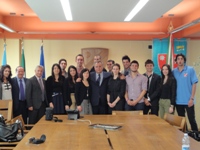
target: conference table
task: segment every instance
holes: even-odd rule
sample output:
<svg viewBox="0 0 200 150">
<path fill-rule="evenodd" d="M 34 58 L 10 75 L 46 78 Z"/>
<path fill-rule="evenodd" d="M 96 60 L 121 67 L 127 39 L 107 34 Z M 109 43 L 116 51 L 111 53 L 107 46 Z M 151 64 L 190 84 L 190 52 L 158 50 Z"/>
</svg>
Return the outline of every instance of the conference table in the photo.
<svg viewBox="0 0 200 150">
<path fill-rule="evenodd" d="M 106 115 L 86 115 L 82 118 L 77 120 L 68 120 L 66 115 L 57 115 L 58 118 L 63 120 L 63 122 L 46 121 L 44 116 L 27 134 L 19 143 L 13 150 L 108 150 L 112 149 L 117 150 L 166 150 L 181 150 L 182 141 L 183 133 L 163 120 L 156 116 L 152 115 L 132 115 L 128 116 Z M 89 126 L 91 124 L 106 124 L 113 125 L 122 126 L 122 128 L 115 130 L 109 130 L 93 128 Z M 46 134 L 46 141 L 41 144 L 32 144 L 28 142 L 30 137 L 40 138 L 42 134 Z M 191 138 L 190 139 L 190 150 L 200 150 L 200 143 Z"/>
</svg>

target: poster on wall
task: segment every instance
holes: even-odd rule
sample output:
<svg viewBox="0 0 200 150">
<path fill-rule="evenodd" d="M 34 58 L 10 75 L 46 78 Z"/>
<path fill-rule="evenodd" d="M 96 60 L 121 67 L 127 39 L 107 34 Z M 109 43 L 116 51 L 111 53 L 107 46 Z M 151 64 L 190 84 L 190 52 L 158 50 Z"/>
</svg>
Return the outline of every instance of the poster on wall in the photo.
<svg viewBox="0 0 200 150">
<path fill-rule="evenodd" d="M 108 59 L 108 49 L 106 48 L 82 48 L 81 51 L 82 51 L 82 55 L 84 56 L 85 67 L 89 69 L 91 69 L 93 67 L 94 63 L 94 57 L 95 55 L 99 55 L 101 56 L 101 60 L 103 63 L 105 67 L 105 65 Z"/>
</svg>

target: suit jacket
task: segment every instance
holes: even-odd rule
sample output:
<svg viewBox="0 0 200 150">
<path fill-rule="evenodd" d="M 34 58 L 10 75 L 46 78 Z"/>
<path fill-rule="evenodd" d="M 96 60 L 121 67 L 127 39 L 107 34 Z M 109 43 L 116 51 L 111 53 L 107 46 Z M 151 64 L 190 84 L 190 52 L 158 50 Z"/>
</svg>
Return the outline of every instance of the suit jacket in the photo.
<svg viewBox="0 0 200 150">
<path fill-rule="evenodd" d="M 30 108 L 28 107 L 33 107 L 33 109 L 39 109 L 41 107 L 42 103 L 42 91 L 40 87 L 40 85 L 36 77 L 37 76 L 33 76 L 33 77 L 28 80 L 27 79 L 26 86 L 26 93 L 27 107 Z M 44 91 L 44 95 L 45 99 L 44 100 L 47 106 L 48 106 L 47 98 L 46 93 L 45 81 L 43 79 Z"/>
<path fill-rule="evenodd" d="M 158 106 L 159 96 L 160 89 L 161 77 L 158 75 L 154 73 L 153 72 L 152 78 L 150 83 L 150 87 L 148 91 L 150 100 L 151 100 L 150 102 L 152 106 Z M 147 92 L 144 97 L 147 98 Z M 147 76 L 146 74 L 143 75 Z"/>
<path fill-rule="evenodd" d="M 18 107 L 19 105 L 19 91 L 20 93 L 19 89 L 20 91 L 17 79 L 17 77 L 13 77 L 15 78 L 12 78 L 12 93 L 13 105 L 13 109 L 15 112 Z M 24 78 L 25 86 L 26 84 L 27 78 Z"/>
<path fill-rule="evenodd" d="M 102 106 L 106 106 L 107 104 L 107 92 L 108 82 L 111 76 L 111 73 L 107 72 L 103 72 L 103 77 L 101 85 L 99 86 L 97 82 L 96 81 L 96 72 L 91 72 L 90 75 L 90 85 L 91 89 L 90 93 L 91 97 L 91 102 L 92 106 L 98 106 L 100 102 Z M 100 99 L 101 101 L 101 102 L 99 101 Z"/>
</svg>

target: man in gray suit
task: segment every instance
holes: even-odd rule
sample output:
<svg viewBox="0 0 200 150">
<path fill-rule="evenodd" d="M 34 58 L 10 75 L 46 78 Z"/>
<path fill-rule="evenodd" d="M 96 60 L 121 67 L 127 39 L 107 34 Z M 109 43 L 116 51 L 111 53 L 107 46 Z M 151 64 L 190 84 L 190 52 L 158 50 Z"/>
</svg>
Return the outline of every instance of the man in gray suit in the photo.
<svg viewBox="0 0 200 150">
<path fill-rule="evenodd" d="M 29 112 L 29 122 L 30 124 L 34 124 L 38 122 L 42 117 L 45 113 L 45 109 L 48 104 L 47 102 L 46 93 L 45 82 L 42 78 L 43 70 L 43 66 L 38 65 L 35 70 L 35 75 L 26 82 L 26 95 L 27 105 Z"/>
</svg>

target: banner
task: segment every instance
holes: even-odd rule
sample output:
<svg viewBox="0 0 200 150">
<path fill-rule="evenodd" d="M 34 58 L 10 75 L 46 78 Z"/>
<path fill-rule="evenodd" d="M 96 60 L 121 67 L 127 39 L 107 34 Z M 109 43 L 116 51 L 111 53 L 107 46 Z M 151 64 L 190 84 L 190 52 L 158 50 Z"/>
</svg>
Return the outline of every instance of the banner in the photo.
<svg viewBox="0 0 200 150">
<path fill-rule="evenodd" d="M 173 64 L 173 68 L 176 68 L 177 66 L 177 64 L 175 62 L 176 55 L 181 53 L 186 56 L 187 54 L 187 39 L 186 38 L 182 38 L 180 39 L 174 39 L 174 48 L 173 55 L 174 59 Z"/>
<path fill-rule="evenodd" d="M 187 41 L 185 38 L 179 39 L 173 39 L 173 37 L 171 34 L 169 38 L 159 39 L 155 39 L 153 40 L 153 44 L 152 59 L 154 63 L 154 72 L 160 75 L 161 75 L 161 69 L 164 64 L 168 64 L 170 65 L 172 70 L 177 67 L 177 64 L 175 62 L 175 58 L 177 54 L 181 53 L 185 55 L 186 57 L 187 47 Z"/>
<path fill-rule="evenodd" d="M 152 57 L 153 57 L 152 59 L 154 63 L 154 72 L 160 75 L 161 75 L 161 72 L 160 71 L 163 65 L 167 63 L 168 54 L 166 53 L 168 53 L 169 45 L 169 38 L 165 38 L 163 39 L 153 39 L 153 46 Z"/>
</svg>

